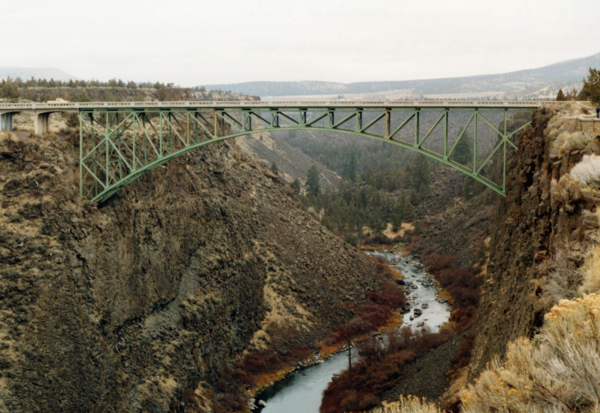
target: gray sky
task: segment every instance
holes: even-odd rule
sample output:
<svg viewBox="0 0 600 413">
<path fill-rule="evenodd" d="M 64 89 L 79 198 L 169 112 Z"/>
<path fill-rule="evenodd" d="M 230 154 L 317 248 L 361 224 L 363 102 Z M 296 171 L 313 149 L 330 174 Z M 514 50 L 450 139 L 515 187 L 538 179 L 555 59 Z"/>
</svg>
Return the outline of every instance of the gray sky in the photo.
<svg viewBox="0 0 600 413">
<path fill-rule="evenodd" d="M 119 77 L 124 80 L 173 82 L 183 86 L 263 80 L 320 80 L 346 82 L 450 77 L 504 72 L 538 67 L 564 60 L 588 56 L 600 52 L 600 2 L 596 0 L 243 0 L 0 0 L 1 66 L 26 67 L 55 67 L 81 78 L 106 80 Z"/>
</svg>

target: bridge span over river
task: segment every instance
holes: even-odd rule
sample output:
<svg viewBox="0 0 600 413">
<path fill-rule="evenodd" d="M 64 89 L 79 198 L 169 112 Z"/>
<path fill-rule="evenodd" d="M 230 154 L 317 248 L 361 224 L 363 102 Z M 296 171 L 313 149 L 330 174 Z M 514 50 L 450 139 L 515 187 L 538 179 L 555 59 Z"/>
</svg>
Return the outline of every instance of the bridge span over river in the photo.
<svg viewBox="0 0 600 413">
<path fill-rule="evenodd" d="M 413 150 L 457 169 L 500 194 L 505 195 L 507 150 L 516 149 L 514 138 L 516 133 L 531 123 L 531 112 L 549 102 L 544 101 L 445 100 L 426 100 L 422 101 L 327 101 L 304 102 L 246 101 L 218 102 L 194 101 L 162 102 L 93 102 L 79 103 L 61 102 L 0 104 L 0 121 L 2 129 L 13 130 L 13 115 L 23 112 L 32 112 L 35 116 L 35 134 L 43 134 L 49 132 L 49 118 L 51 113 L 77 113 L 80 124 L 80 195 L 99 202 L 105 201 L 120 189 L 145 173 L 176 157 L 212 143 L 244 135 L 283 130 L 303 130 L 337 132 L 380 140 Z M 482 128 L 487 128 L 486 138 L 482 144 Z M 466 144 L 469 151 L 459 150 Z"/>
</svg>

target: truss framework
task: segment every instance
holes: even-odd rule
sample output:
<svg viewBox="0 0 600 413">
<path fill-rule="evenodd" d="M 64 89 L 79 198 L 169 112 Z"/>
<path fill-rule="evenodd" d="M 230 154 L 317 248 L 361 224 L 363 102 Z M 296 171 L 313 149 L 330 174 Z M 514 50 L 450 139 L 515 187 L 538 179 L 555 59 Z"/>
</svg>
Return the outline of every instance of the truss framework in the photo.
<svg viewBox="0 0 600 413">
<path fill-rule="evenodd" d="M 99 202 L 105 201 L 120 189 L 145 173 L 176 157 L 209 144 L 248 134 L 282 130 L 316 130 L 333 131 L 362 136 L 387 142 L 413 150 L 457 169 L 505 197 L 507 149 L 517 146 L 509 139 L 532 122 L 526 122 L 515 130 L 507 130 L 509 112 L 532 112 L 532 108 L 387 108 L 346 108 L 302 108 L 219 108 L 83 109 L 79 111 L 80 127 L 80 196 Z M 459 141 L 467 136 L 467 131 L 473 125 L 473 133 L 469 143 L 473 161 L 463 165 L 452 158 Z M 499 137 L 492 149 L 484 152 L 477 145 L 478 122 L 485 124 Z M 502 157 L 502 171 L 501 184 L 493 181 L 483 175 L 484 169 L 499 153 Z M 463 114 L 458 136 L 450 133 L 450 121 L 456 112 Z M 433 114 L 436 122 L 423 134 L 423 114 Z M 438 134 L 439 151 L 425 145 L 434 133 Z M 490 113 L 500 114 L 502 121 L 496 126 L 488 119 Z M 440 141 L 439 132 L 443 131 L 443 145 Z"/>
</svg>

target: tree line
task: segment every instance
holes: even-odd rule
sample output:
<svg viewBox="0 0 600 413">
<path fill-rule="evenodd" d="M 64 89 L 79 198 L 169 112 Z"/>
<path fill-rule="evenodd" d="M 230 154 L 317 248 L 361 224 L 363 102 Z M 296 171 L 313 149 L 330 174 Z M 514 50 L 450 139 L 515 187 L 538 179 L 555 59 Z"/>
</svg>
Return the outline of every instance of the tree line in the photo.
<svg viewBox="0 0 600 413">
<path fill-rule="evenodd" d="M 49 79 L 33 78 L 24 80 L 19 77 L 15 78 L 8 77 L 2 80 L 2 86 L 8 85 L 12 85 L 18 88 L 42 88 L 57 87 L 80 88 L 94 87 L 111 88 L 128 88 L 132 89 L 139 88 L 153 88 L 157 89 L 163 87 L 171 88 L 176 87 L 174 83 L 169 83 L 165 84 L 160 82 L 150 83 L 152 82 L 142 82 L 138 83 L 131 81 L 126 82 L 120 79 L 111 79 L 105 82 L 97 80 L 79 80 L 71 79 L 67 81 Z"/>
<path fill-rule="evenodd" d="M 576 89 L 573 89 L 565 94 L 562 89 L 559 90 L 556 99 L 558 101 L 589 101 L 594 104 L 600 104 L 600 69 L 589 68 L 589 73 L 587 79 L 583 79 L 583 87 L 578 93 Z"/>
</svg>

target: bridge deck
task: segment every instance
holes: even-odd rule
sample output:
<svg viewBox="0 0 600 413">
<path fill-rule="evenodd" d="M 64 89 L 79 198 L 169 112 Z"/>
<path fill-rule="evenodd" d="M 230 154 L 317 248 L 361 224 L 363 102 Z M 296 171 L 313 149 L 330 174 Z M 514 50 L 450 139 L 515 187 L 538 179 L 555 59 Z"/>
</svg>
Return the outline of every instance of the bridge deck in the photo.
<svg viewBox="0 0 600 413">
<path fill-rule="evenodd" d="M 61 103 L 57 102 L 37 103 L 0 103 L 0 112 L 54 111 L 61 112 L 78 111 L 100 109 L 157 109 L 161 108 L 168 109 L 180 108 L 199 109 L 204 108 L 208 109 L 219 108 L 259 108 L 263 109 L 280 108 L 460 108 L 471 109 L 475 108 L 506 109 L 534 109 L 551 102 L 547 101 L 516 101 L 464 100 L 425 100 L 421 101 L 310 101 L 294 102 L 284 101 L 280 102 L 274 101 L 186 101 L 164 102 L 111 102 Z"/>
</svg>

